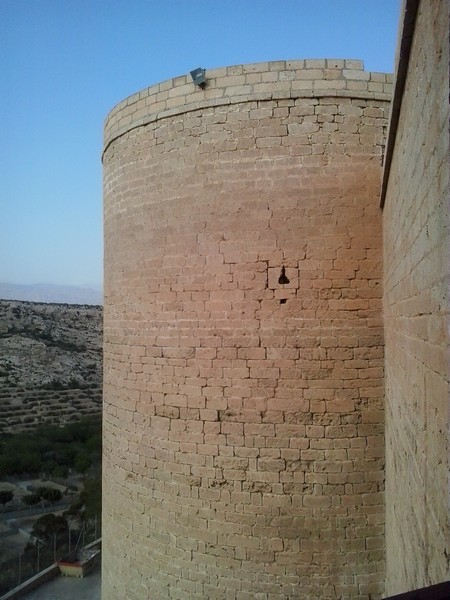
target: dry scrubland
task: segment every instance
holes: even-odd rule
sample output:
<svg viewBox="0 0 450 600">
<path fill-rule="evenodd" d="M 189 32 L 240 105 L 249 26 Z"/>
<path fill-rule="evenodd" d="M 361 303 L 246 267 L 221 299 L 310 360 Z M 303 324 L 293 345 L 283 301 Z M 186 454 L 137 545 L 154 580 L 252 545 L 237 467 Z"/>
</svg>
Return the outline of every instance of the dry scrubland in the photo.
<svg viewBox="0 0 450 600">
<path fill-rule="evenodd" d="M 83 535 L 89 542 L 100 533 L 100 501 L 101 487 L 99 479 L 101 435 L 102 367 L 102 308 L 98 306 L 36 303 L 0 299 L 0 595 L 68 552 L 68 525 L 70 521 L 72 545 Z M 59 491 L 56 497 L 46 498 L 47 489 Z"/>
<path fill-rule="evenodd" d="M 98 306 L 35 303 L 0 299 L 0 433 L 13 433 L 32 428 L 43 422 L 61 424 L 77 420 L 81 416 L 101 413 L 102 383 L 102 307 Z"/>
</svg>

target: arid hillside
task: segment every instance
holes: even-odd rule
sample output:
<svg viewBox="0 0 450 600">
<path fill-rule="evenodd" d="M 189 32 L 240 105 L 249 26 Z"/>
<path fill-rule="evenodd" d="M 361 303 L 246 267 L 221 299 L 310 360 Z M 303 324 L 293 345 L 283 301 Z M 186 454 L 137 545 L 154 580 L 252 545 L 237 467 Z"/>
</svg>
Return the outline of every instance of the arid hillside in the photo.
<svg viewBox="0 0 450 600">
<path fill-rule="evenodd" d="M 63 423 L 77 419 L 83 415 L 101 412 L 102 360 L 102 306 L 97 306 L 38 303 L 0 299 L 0 432 L 14 432 L 30 428 L 41 422 Z"/>
</svg>

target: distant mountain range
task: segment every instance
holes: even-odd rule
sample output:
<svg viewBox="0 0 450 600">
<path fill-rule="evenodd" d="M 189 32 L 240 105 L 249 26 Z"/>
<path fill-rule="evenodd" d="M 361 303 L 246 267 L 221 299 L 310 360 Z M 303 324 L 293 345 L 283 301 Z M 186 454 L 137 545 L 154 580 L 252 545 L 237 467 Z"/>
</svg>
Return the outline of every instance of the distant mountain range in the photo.
<svg viewBox="0 0 450 600">
<path fill-rule="evenodd" d="M 69 286 L 37 283 L 39 284 L 26 285 L 6 283 L 0 282 L 0 299 L 9 300 L 16 300 L 34 302 L 55 303 L 89 305 L 101 305 L 103 302 L 103 296 L 101 290 L 85 287 Z"/>
</svg>

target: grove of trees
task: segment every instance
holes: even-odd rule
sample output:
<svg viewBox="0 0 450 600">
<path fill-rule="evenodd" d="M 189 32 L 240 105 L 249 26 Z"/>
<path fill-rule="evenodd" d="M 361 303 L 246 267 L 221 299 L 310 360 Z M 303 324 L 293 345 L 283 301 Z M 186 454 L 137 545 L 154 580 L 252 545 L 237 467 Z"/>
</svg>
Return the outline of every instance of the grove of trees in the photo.
<svg viewBox="0 0 450 600">
<path fill-rule="evenodd" d="M 0 477 L 25 475 L 30 476 L 42 475 L 65 478 L 71 469 L 79 473 L 86 473 L 92 465 L 100 464 L 101 456 L 101 419 L 97 417 L 91 417 L 59 427 L 54 425 L 43 424 L 33 431 L 20 433 L 13 435 L 3 435 L 0 441 Z"/>
</svg>

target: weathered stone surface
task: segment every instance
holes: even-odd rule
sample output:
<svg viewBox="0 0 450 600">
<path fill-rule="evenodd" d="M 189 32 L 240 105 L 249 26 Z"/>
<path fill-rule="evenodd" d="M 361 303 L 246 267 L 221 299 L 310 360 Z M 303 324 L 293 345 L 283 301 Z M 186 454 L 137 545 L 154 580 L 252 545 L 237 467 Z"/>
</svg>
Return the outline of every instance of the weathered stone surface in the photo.
<svg viewBox="0 0 450 600">
<path fill-rule="evenodd" d="M 280 599 L 379 598 L 384 586 L 384 560 L 387 556 L 386 594 L 402 592 L 448 579 L 449 536 L 448 455 L 449 417 L 449 208 L 448 3 L 404 1 L 399 80 L 407 83 L 394 97 L 404 101 L 392 120 L 384 178 L 384 316 L 381 307 L 381 226 L 377 199 L 391 77 L 381 73 L 364 73 L 360 61 L 310 60 L 243 65 L 213 70 L 206 90 L 190 89 L 183 76 L 127 98 L 110 113 L 105 126 L 106 340 L 104 598 Z M 385 500 L 383 368 L 386 364 L 387 491 Z M 383 354 L 383 323 L 386 334 L 386 363 Z M 412 39 L 411 57 L 405 49 Z"/>
<path fill-rule="evenodd" d="M 439 0 L 435 2 L 420 2 L 417 17 L 387 190 L 383 217 L 384 235 L 384 307 L 386 342 L 386 427 L 387 438 L 386 491 L 387 593 L 394 594 L 440 582 L 449 578 L 450 539 L 448 478 L 449 474 L 449 399 L 450 363 L 449 359 L 450 267 L 449 156 L 449 76 L 449 3 Z"/>
<path fill-rule="evenodd" d="M 217 104 L 209 95 L 215 90 L 214 73 L 204 93 L 193 86 L 177 109 L 152 111 L 155 89 L 132 97 L 111 112 L 105 129 L 105 254 L 104 571 L 103 594 L 104 599 L 181 598 L 206 599 L 379 598 L 384 588 L 384 504 L 383 339 L 381 315 L 381 212 L 379 208 L 379 186 L 389 95 L 368 92 L 370 73 L 354 75 L 355 63 L 342 74 L 343 62 L 309 61 L 305 67 L 282 62 L 220 75 L 221 101 Z M 133 116 L 141 97 L 146 97 L 148 113 L 139 127 Z M 252 92 L 251 76 L 259 72 L 275 76 Z M 311 92 L 295 91 L 300 74 L 312 83 Z M 353 80 L 362 88 L 352 93 L 347 87 Z M 327 89 L 315 84 L 326 75 Z"/>
</svg>

